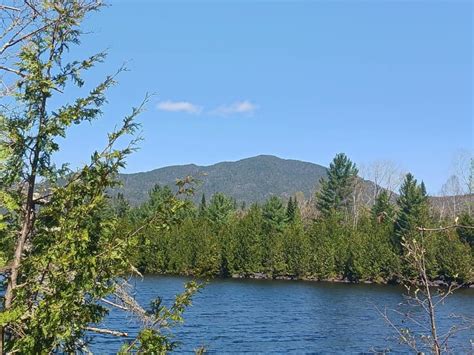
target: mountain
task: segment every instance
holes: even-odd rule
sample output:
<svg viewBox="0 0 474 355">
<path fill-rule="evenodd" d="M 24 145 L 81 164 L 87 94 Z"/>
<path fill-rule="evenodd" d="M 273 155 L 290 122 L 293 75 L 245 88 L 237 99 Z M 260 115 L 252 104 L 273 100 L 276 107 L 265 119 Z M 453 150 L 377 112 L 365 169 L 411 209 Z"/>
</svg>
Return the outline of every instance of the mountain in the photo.
<svg viewBox="0 0 474 355">
<path fill-rule="evenodd" d="M 216 192 L 221 192 L 233 197 L 238 201 L 244 201 L 248 203 L 264 201 L 271 195 L 275 195 L 288 198 L 298 192 L 303 192 L 306 198 L 313 194 L 320 178 L 326 175 L 326 168 L 317 164 L 295 160 L 283 159 L 268 155 L 261 155 L 233 162 L 223 162 L 208 166 L 198 166 L 193 164 L 167 167 L 157 169 L 147 172 L 120 175 L 123 186 L 120 190 L 132 204 L 137 204 L 146 200 L 150 189 L 156 184 L 174 186 L 176 179 L 191 176 L 201 181 L 194 199 L 199 200 L 203 192 L 208 199 Z"/>
</svg>

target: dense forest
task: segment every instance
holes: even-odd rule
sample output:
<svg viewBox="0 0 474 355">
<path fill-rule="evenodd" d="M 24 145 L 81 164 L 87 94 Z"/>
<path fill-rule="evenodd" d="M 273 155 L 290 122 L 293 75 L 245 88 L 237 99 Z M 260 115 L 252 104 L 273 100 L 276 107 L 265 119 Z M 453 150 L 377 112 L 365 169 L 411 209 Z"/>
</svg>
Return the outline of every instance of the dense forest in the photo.
<svg viewBox="0 0 474 355">
<path fill-rule="evenodd" d="M 158 233 L 153 218 L 158 214 L 172 213 L 166 206 L 177 198 L 169 187 L 156 185 L 150 192 L 148 201 L 137 207 L 131 207 L 121 194 L 114 201 L 116 212 L 121 220 L 124 232 L 143 225 L 132 259 L 142 272 L 232 277 L 289 278 L 324 280 L 342 280 L 354 282 L 397 282 L 410 271 L 404 260 L 404 250 L 400 245 L 405 238 L 418 238 L 427 250 L 427 267 L 430 278 L 440 283 L 447 282 L 469 283 L 472 278 L 474 236 L 471 229 L 459 227 L 455 229 L 427 233 L 422 237 L 418 229 L 455 223 L 452 217 L 442 217 L 438 210 L 431 208 L 424 184 L 419 182 L 410 174 L 406 175 L 395 199 L 387 189 L 379 189 L 372 204 L 357 204 L 353 198 L 358 180 L 356 166 L 343 154 L 338 154 L 330 165 L 327 176 L 319 180 L 320 187 L 312 201 L 300 201 L 294 196 L 285 201 L 274 195 L 261 204 L 256 203 L 246 206 L 221 193 L 214 194 L 208 201 L 203 194 L 199 205 L 185 198 L 182 209 L 166 232 Z M 457 221 L 459 225 L 474 226 L 469 206 L 465 205 Z M 314 212 L 302 214 L 301 209 L 308 209 L 307 203 L 314 203 Z"/>
</svg>

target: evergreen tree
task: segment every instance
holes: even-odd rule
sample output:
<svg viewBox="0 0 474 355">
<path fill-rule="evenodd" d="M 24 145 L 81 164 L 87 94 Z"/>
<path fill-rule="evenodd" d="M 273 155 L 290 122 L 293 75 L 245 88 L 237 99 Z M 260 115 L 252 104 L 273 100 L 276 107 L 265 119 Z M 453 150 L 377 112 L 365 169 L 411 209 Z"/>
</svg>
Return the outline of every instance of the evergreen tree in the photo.
<svg viewBox="0 0 474 355">
<path fill-rule="evenodd" d="M 419 186 L 413 175 L 409 173 L 405 177 L 404 181 L 400 189 L 399 196 L 397 200 L 398 209 L 398 213 L 394 228 L 395 228 L 395 233 L 398 239 L 414 231 L 417 226 L 423 226 L 427 223 L 428 207 L 428 198 L 426 194 L 426 189 L 423 182 Z"/>
<path fill-rule="evenodd" d="M 234 201 L 232 198 L 228 197 L 222 193 L 217 193 L 212 196 L 211 200 L 207 209 L 207 216 L 210 221 L 218 225 L 224 223 L 235 209 L 234 206 Z"/>
<path fill-rule="evenodd" d="M 199 207 L 199 216 L 201 216 L 201 217 L 205 215 L 207 206 L 206 201 L 205 195 L 203 192 L 201 200 Z"/>
<path fill-rule="evenodd" d="M 282 231 L 284 227 L 286 219 L 286 211 L 280 198 L 276 196 L 272 196 L 265 202 L 262 208 L 263 212 L 264 221 L 267 231 Z"/>
<path fill-rule="evenodd" d="M 126 216 L 129 212 L 130 210 L 130 206 L 129 202 L 125 199 L 123 193 L 118 193 L 115 202 L 115 209 L 117 217 L 122 218 Z"/>
<path fill-rule="evenodd" d="M 387 190 L 384 190 L 376 197 L 374 205 L 372 207 L 372 217 L 380 222 L 384 222 L 393 220 L 394 215 L 394 211 L 392 203 L 390 201 L 390 196 Z"/>
<path fill-rule="evenodd" d="M 459 237 L 462 241 L 467 243 L 472 247 L 474 247 L 474 218 L 470 216 L 468 212 L 465 212 L 460 216 L 458 224 L 463 227 L 458 227 L 457 229 L 457 233 Z M 467 227 L 469 228 L 464 228 Z"/>
<path fill-rule="evenodd" d="M 249 209 L 248 213 L 240 220 L 237 223 L 234 233 L 234 247 L 232 259 L 232 271 L 241 274 L 249 274 L 263 271 L 262 270 L 263 249 L 262 245 L 263 233 L 263 219 L 261 207 L 254 203 Z"/>
<path fill-rule="evenodd" d="M 294 218 L 295 214 L 295 204 L 294 206 L 292 197 L 290 197 L 287 204 L 286 213 L 287 221 L 291 222 Z"/>
<path fill-rule="evenodd" d="M 290 197 L 290 198 L 287 205 L 286 212 L 286 218 L 287 222 L 292 223 L 298 220 L 300 220 L 301 216 L 300 215 L 300 211 L 298 205 L 298 203 L 295 196 L 294 198 Z"/>
<path fill-rule="evenodd" d="M 347 212 L 351 204 L 351 200 L 350 198 L 353 191 L 358 172 L 358 170 L 353 162 L 344 154 L 341 153 L 336 155 L 330 165 L 327 173 L 327 177 L 320 180 L 320 189 L 316 195 L 316 201 L 318 209 L 323 215 L 327 215 L 333 212 Z"/>
</svg>

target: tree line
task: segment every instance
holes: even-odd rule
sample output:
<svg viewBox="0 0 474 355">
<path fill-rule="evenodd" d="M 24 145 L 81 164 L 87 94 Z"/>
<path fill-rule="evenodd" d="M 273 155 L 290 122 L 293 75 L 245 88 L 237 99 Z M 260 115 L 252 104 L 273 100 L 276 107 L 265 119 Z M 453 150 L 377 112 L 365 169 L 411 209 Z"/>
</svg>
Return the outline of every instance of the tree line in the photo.
<svg viewBox="0 0 474 355">
<path fill-rule="evenodd" d="M 431 208 L 424 183 L 419 183 L 412 174 L 406 174 L 396 198 L 388 190 L 380 189 L 373 204 L 361 206 L 354 202 L 353 195 L 358 179 L 358 167 L 344 154 L 338 154 L 331 163 L 326 177 L 321 179 L 314 201 L 317 213 L 314 218 L 302 218 L 300 208 L 305 203 L 292 196 L 286 201 L 274 195 L 261 204 L 255 203 L 248 207 L 221 193 L 214 194 L 208 202 L 204 194 L 199 205 L 187 200 L 174 222 L 165 232 L 158 233 L 156 225 L 150 224 L 140 232 L 137 245 L 131 258 L 142 272 L 233 277 L 289 278 L 327 280 L 345 280 L 355 282 L 398 282 L 409 270 L 404 260 L 406 251 L 402 247 L 402 242 L 408 238 L 420 239 L 418 228 L 439 226 L 440 216 Z M 472 281 L 473 252 L 474 236 L 471 229 L 462 226 L 474 226 L 474 218 L 466 211 L 456 222 L 460 227 L 454 229 L 432 233 L 419 242 L 427 249 L 427 268 L 430 279 L 462 283 Z M 114 208 L 120 216 L 125 230 L 142 224 L 159 210 L 163 213 L 167 208 L 165 203 L 175 196 L 169 187 L 156 185 L 150 192 L 148 201 L 139 206 L 130 207 L 121 194 L 115 199 Z M 454 224 L 453 220 L 443 219 L 444 224 Z"/>
</svg>

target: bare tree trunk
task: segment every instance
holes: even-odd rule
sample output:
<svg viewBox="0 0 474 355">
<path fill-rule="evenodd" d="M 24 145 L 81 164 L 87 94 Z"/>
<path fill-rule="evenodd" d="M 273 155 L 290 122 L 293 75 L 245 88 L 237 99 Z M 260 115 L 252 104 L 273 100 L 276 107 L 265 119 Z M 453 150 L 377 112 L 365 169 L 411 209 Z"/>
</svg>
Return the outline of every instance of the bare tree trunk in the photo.
<svg viewBox="0 0 474 355">
<path fill-rule="evenodd" d="M 422 245 L 421 258 L 421 270 L 422 282 L 425 289 L 426 296 L 428 303 L 428 309 L 430 320 L 430 328 L 433 341 L 432 348 L 434 354 L 440 355 L 441 351 L 440 345 L 437 333 L 436 321 L 435 312 L 435 308 L 433 302 L 433 300 L 429 286 L 429 282 L 426 271 L 426 265 L 425 261 L 423 241 L 424 241 L 424 230 L 421 230 L 421 241 Z"/>
</svg>

